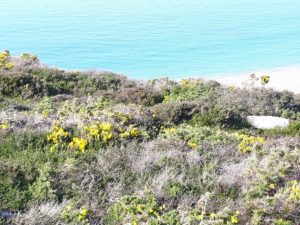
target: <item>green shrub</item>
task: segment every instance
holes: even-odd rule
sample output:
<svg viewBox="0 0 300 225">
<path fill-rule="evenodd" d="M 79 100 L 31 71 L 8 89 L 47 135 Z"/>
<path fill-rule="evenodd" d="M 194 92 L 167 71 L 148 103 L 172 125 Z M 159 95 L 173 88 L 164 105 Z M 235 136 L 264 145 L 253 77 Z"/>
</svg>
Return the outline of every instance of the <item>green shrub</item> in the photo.
<svg viewBox="0 0 300 225">
<path fill-rule="evenodd" d="M 259 130 L 259 133 L 261 133 L 268 136 L 276 136 L 274 137 L 283 136 L 295 136 L 299 137 L 300 135 L 300 122 L 296 121 L 292 121 L 286 128 L 278 128 L 267 130 Z"/>
<path fill-rule="evenodd" d="M 237 143 L 237 139 L 236 135 L 221 130 L 217 128 L 204 127 L 196 126 L 194 127 L 189 125 L 183 124 L 178 127 L 168 128 L 167 128 L 161 131 L 160 138 L 175 140 L 173 141 L 177 141 L 181 140 L 186 142 L 189 147 L 194 148 L 200 150 L 202 142 L 205 141 L 216 142 L 214 143 L 222 142 Z"/>
<path fill-rule="evenodd" d="M 0 198 L 1 202 L 0 205 L 0 209 L 7 209 L 5 208 L 14 209 L 22 209 L 27 203 L 30 198 L 29 196 L 29 192 L 13 184 L 11 179 L 3 176 L 0 176 L 1 179 L 0 184 Z M 5 175 L 8 176 L 8 174 Z"/>
<path fill-rule="evenodd" d="M 42 167 L 38 169 L 39 175 L 35 181 L 31 186 L 30 184 L 29 190 L 31 194 L 32 198 L 32 201 L 42 203 L 40 202 L 52 201 L 56 200 L 55 190 L 53 190 L 53 186 L 50 173 L 51 173 L 52 168 L 51 168 L 49 163 L 45 163 Z"/>
<path fill-rule="evenodd" d="M 37 56 L 30 53 L 23 53 L 20 57 L 21 60 L 26 63 L 26 65 L 34 63 L 39 63 L 39 60 Z"/>
<path fill-rule="evenodd" d="M 207 126 L 218 126 L 223 128 L 232 129 L 241 129 L 250 127 L 245 118 L 238 111 L 229 109 L 221 109 L 217 106 L 215 107 L 210 109 L 206 112 L 202 112 L 198 113 L 195 114 L 190 122 L 190 124 L 194 125 Z"/>
<path fill-rule="evenodd" d="M 64 209 L 61 214 L 61 220 L 68 224 L 88 225 L 90 224 L 87 217 L 88 217 L 88 211 L 87 207 L 84 206 L 80 207 L 80 208 L 71 203 L 69 203 Z"/>
<path fill-rule="evenodd" d="M 160 103 L 163 101 L 163 97 L 162 93 L 158 92 L 156 92 L 149 87 L 139 87 L 135 86 L 137 87 L 123 87 L 117 90 L 108 90 L 98 91 L 98 94 L 104 97 L 117 103 L 137 104 L 141 105 L 150 106 Z"/>
<path fill-rule="evenodd" d="M 131 224 L 136 225 L 144 223 L 154 225 L 179 225 L 179 218 L 178 214 L 175 210 L 171 210 L 167 209 L 165 205 L 160 205 L 154 197 L 150 195 L 143 198 L 135 196 L 123 196 L 120 201 L 111 206 L 108 210 L 106 218 L 106 224 L 127 224 L 127 223 Z"/>
<path fill-rule="evenodd" d="M 21 96 L 24 98 L 28 98 L 44 96 L 52 96 L 60 94 L 73 94 L 78 96 L 92 94 L 101 90 L 117 90 L 128 83 L 125 78 L 114 74 L 106 73 L 95 75 L 91 75 L 80 73 L 69 73 L 61 70 L 45 68 L 35 68 L 35 69 L 20 71 L 22 72 L 17 71 L 10 73 L 3 72 L 0 76 L 0 93 L 5 96 L 13 96 L 11 97 Z"/>
<path fill-rule="evenodd" d="M 275 221 L 275 225 L 292 225 L 292 222 L 290 221 L 285 220 L 281 219 L 277 219 L 279 220 Z"/>
<path fill-rule="evenodd" d="M 198 104 L 194 102 L 176 102 L 172 103 L 164 103 L 158 104 L 150 108 L 150 113 L 159 120 L 161 124 L 167 126 L 169 125 L 180 124 L 190 120 L 198 109 Z"/>
<path fill-rule="evenodd" d="M 253 221 L 256 221 L 256 224 L 268 224 L 268 221 L 281 221 L 285 220 L 296 221 L 295 212 L 300 203 L 300 194 L 296 194 L 300 191 L 300 186 L 297 180 L 297 175 L 299 168 L 298 162 L 300 154 L 299 153 L 299 149 L 291 145 L 289 148 L 283 149 L 273 148 L 259 154 L 250 165 L 246 178 L 247 182 L 244 187 L 245 203 L 247 209 L 253 216 Z"/>
<path fill-rule="evenodd" d="M 182 80 L 179 85 L 173 87 L 165 97 L 164 102 L 185 101 L 190 100 L 194 100 L 204 95 L 210 95 L 214 93 L 220 88 L 220 84 L 216 82 L 211 81 L 205 84 L 202 80 L 198 79 L 190 79 L 188 80 Z"/>
</svg>

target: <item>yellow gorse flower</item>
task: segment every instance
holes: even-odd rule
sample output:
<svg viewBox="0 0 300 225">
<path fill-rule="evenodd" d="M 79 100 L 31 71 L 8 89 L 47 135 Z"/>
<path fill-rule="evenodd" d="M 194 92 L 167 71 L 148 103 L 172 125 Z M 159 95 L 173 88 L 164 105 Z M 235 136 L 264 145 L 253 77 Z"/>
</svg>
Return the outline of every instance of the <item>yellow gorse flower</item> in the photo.
<svg viewBox="0 0 300 225">
<path fill-rule="evenodd" d="M 47 117 L 49 116 L 49 112 L 45 110 L 42 112 L 43 117 L 44 116 Z"/>
<path fill-rule="evenodd" d="M 112 124 L 108 123 L 102 123 L 100 126 L 101 130 L 106 131 L 111 131 L 112 129 Z"/>
<path fill-rule="evenodd" d="M 162 132 L 168 136 L 173 136 L 177 134 L 178 134 L 179 131 L 175 128 L 165 128 L 162 130 L 164 131 Z"/>
<path fill-rule="evenodd" d="M 294 180 L 291 182 L 290 193 L 290 199 L 298 201 L 300 201 L 300 182 L 296 180 Z"/>
<path fill-rule="evenodd" d="M 240 142 L 238 146 L 239 150 L 245 153 L 249 152 L 253 146 L 257 144 L 261 144 L 265 143 L 265 139 L 261 137 L 257 137 L 243 134 L 237 134 L 237 138 Z"/>
<path fill-rule="evenodd" d="M 105 142 L 107 142 L 113 138 L 113 125 L 109 123 L 105 122 L 106 123 L 101 123 L 93 124 L 89 126 L 84 127 L 85 130 L 87 131 L 87 135 L 89 139 L 93 139 L 94 138 L 97 140 L 101 139 L 102 140 Z"/>
<path fill-rule="evenodd" d="M 0 61 L 3 65 L 7 59 L 8 61 L 8 59 L 10 56 L 10 55 L 9 51 L 6 50 L 1 53 L 0 54 Z"/>
<path fill-rule="evenodd" d="M 85 217 L 83 215 L 79 214 L 78 216 L 78 220 L 80 220 L 80 221 L 84 219 Z"/>
<path fill-rule="evenodd" d="M 4 123 L 0 124 L 0 129 L 3 129 L 4 130 L 9 128 L 9 125 L 7 123 Z"/>
<path fill-rule="evenodd" d="M 3 68 L 9 70 L 13 68 L 14 66 L 15 65 L 11 62 L 10 61 L 10 52 L 7 50 L 6 50 L 1 53 L 0 54 L 0 68 Z"/>
<path fill-rule="evenodd" d="M 189 86 L 190 85 L 190 81 L 188 79 L 184 79 L 180 81 L 180 85 L 184 87 Z"/>
<path fill-rule="evenodd" d="M 86 140 L 82 138 L 74 137 L 72 142 L 69 143 L 69 147 L 73 148 L 77 150 L 79 150 L 83 153 L 85 152 L 87 144 L 88 144 L 87 140 Z"/>
<path fill-rule="evenodd" d="M 183 87 L 191 87 L 199 85 L 204 82 L 202 81 L 204 80 L 198 79 L 184 79 L 180 81 L 180 85 Z"/>
<path fill-rule="evenodd" d="M 87 215 L 88 211 L 87 208 L 83 207 L 85 208 L 82 208 L 78 215 L 78 220 L 81 221 L 85 219 Z"/>
<path fill-rule="evenodd" d="M 130 132 L 131 136 L 136 137 L 140 136 L 139 135 L 139 131 L 138 128 L 134 128 L 130 130 Z"/>
<path fill-rule="evenodd" d="M 99 139 L 100 135 L 100 133 L 99 129 L 97 125 L 90 125 L 92 126 L 87 126 L 83 128 L 87 131 L 87 135 L 90 137 L 94 138 Z"/>
<path fill-rule="evenodd" d="M 200 222 L 203 218 L 203 217 L 200 213 L 197 217 L 197 218 Z"/>
<path fill-rule="evenodd" d="M 130 136 L 130 132 L 126 131 L 125 131 L 121 133 L 120 136 L 120 137 L 124 139 L 128 139 Z"/>
<path fill-rule="evenodd" d="M 142 212 L 142 208 L 141 205 L 137 205 L 136 208 L 137 212 Z"/>
<path fill-rule="evenodd" d="M 10 52 L 8 50 L 4 50 L 1 54 L 0 52 L 0 60 L 2 60 L 6 59 L 10 57 Z"/>
<path fill-rule="evenodd" d="M 5 68 L 9 70 L 13 68 L 14 66 L 15 65 L 11 62 L 9 62 L 5 64 Z"/>
<path fill-rule="evenodd" d="M 265 75 L 261 76 L 261 82 L 263 85 L 268 84 L 270 80 L 270 76 L 268 75 Z"/>
<path fill-rule="evenodd" d="M 112 139 L 113 135 L 113 132 L 109 131 L 103 131 L 101 134 L 102 139 L 105 143 Z"/>
<path fill-rule="evenodd" d="M 195 142 L 191 140 L 192 141 L 190 141 L 187 143 L 190 148 L 197 148 L 198 146 L 199 145 Z"/>
<path fill-rule="evenodd" d="M 124 139 L 135 138 L 140 137 L 142 134 L 138 128 L 130 126 L 127 130 L 123 130 L 121 129 L 120 137 Z"/>
<path fill-rule="evenodd" d="M 236 224 L 239 222 L 238 217 L 238 215 L 241 213 L 238 211 L 237 210 L 233 216 L 231 216 L 231 223 Z"/>
<path fill-rule="evenodd" d="M 62 128 L 58 126 L 54 126 L 51 133 L 47 136 L 47 140 L 54 143 L 55 144 L 57 144 L 69 135 L 68 132 L 67 132 Z"/>
<path fill-rule="evenodd" d="M 88 212 L 87 208 L 83 208 L 81 212 L 81 215 L 86 216 Z"/>
</svg>

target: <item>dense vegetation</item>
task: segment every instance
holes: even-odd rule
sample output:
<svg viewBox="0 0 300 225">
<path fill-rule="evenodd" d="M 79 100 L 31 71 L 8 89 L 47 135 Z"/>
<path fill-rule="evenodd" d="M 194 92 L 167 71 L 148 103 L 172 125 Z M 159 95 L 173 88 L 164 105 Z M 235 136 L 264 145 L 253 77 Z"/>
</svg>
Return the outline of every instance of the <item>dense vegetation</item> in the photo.
<svg viewBox="0 0 300 225">
<path fill-rule="evenodd" d="M 137 81 L 111 73 L 66 71 L 41 65 L 37 57 L 30 54 L 13 57 L 6 51 L 0 55 L 0 211 L 6 209 L 18 211 L 17 215 L 6 221 L 0 219 L 0 224 L 33 225 L 74 224 L 107 224 L 192 225 L 196 224 L 231 225 L 237 224 L 260 225 L 296 225 L 300 223 L 300 97 L 290 92 L 278 92 L 264 87 L 254 88 L 251 84 L 246 88 L 225 87 L 216 82 L 189 78 L 178 83 L 165 78 L 151 81 Z M 265 115 L 285 117 L 292 121 L 289 127 L 282 129 L 258 130 L 250 126 L 245 119 L 250 115 Z"/>
</svg>

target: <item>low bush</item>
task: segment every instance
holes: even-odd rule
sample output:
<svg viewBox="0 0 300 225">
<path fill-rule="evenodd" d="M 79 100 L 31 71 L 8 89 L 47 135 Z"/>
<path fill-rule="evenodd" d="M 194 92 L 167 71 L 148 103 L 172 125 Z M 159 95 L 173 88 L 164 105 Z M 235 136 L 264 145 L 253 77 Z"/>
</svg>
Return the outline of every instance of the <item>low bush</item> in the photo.
<svg viewBox="0 0 300 225">
<path fill-rule="evenodd" d="M 207 83 L 202 80 L 198 79 L 190 79 L 188 80 L 183 80 L 179 83 L 181 84 L 176 85 L 172 88 L 170 90 L 165 96 L 164 102 L 169 102 L 184 101 L 195 100 L 202 96 L 212 95 L 217 93 L 217 92 L 220 88 L 220 84 L 216 82 L 212 81 L 208 82 Z"/>
<path fill-rule="evenodd" d="M 198 104 L 195 102 L 177 102 L 175 103 L 164 103 L 158 104 L 154 106 L 150 109 L 151 114 L 159 120 L 160 120 L 162 124 L 166 126 L 171 125 L 178 124 L 189 121 L 197 111 L 198 109 Z"/>
<path fill-rule="evenodd" d="M 300 135 L 300 122 L 296 121 L 292 121 L 286 128 L 276 128 L 268 130 L 259 130 L 258 132 L 265 135 L 270 136 L 276 137 L 285 136 L 292 136 L 299 137 Z"/>
<path fill-rule="evenodd" d="M 145 224 L 160 225 L 168 224 L 171 225 L 176 225 L 180 224 L 179 221 L 179 216 L 177 211 L 173 210 L 167 209 L 165 205 L 160 205 L 157 201 L 153 196 L 147 196 L 142 198 L 135 196 L 123 196 L 120 201 L 111 206 L 108 210 L 108 213 L 105 222 L 107 224 L 127 224 L 127 223 L 135 225 L 145 223 Z"/>
<path fill-rule="evenodd" d="M 258 155 L 251 162 L 245 181 L 244 193 L 245 197 L 245 205 L 250 215 L 252 215 L 252 224 L 267 224 L 271 221 L 275 224 L 280 222 L 280 221 L 293 224 L 297 224 L 298 220 L 296 213 L 299 209 L 300 199 L 300 187 L 298 179 L 299 173 L 299 149 L 291 146 L 283 148 L 273 147 L 263 153 L 260 151 Z"/>
</svg>

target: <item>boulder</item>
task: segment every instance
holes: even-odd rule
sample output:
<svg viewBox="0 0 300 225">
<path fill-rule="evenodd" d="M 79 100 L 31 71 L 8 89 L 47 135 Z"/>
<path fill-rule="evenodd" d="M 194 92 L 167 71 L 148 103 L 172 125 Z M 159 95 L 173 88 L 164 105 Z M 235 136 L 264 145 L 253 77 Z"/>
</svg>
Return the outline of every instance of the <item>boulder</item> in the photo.
<svg viewBox="0 0 300 225">
<path fill-rule="evenodd" d="M 289 120 L 284 118 L 271 116 L 249 116 L 248 115 L 247 120 L 253 127 L 261 129 L 269 129 L 280 128 L 284 128 L 288 126 L 290 122 Z"/>
</svg>

